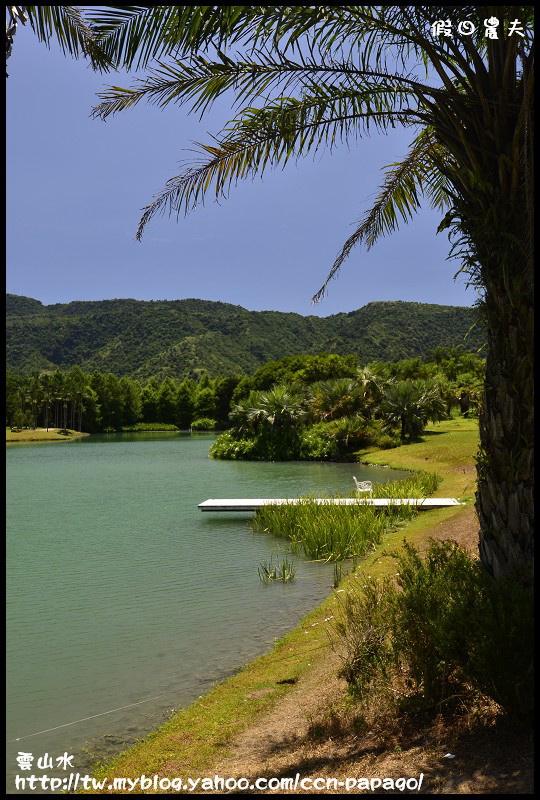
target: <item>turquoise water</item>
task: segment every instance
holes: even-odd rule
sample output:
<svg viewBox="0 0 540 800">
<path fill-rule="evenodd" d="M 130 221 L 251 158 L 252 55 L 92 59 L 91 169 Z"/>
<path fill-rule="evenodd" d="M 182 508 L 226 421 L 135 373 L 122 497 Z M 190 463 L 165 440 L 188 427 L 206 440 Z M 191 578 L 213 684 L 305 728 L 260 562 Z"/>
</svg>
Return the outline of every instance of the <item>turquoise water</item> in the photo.
<svg viewBox="0 0 540 800">
<path fill-rule="evenodd" d="M 258 575 L 259 564 L 284 551 L 283 541 L 248 530 L 249 514 L 204 514 L 196 506 L 209 497 L 286 497 L 301 494 L 353 490 L 352 474 L 380 483 L 401 476 L 396 471 L 345 464 L 303 462 L 277 463 L 214 461 L 207 456 L 212 434 L 159 434 L 97 436 L 71 443 L 24 445 L 7 448 L 8 664 L 8 774 L 12 782 L 18 751 L 57 756 L 73 753 L 75 770 L 84 773 L 94 756 L 104 757 L 157 726 L 171 711 L 184 706 L 243 663 L 262 652 L 332 591 L 333 566 L 296 560 L 297 576 L 290 584 L 262 585 Z"/>
</svg>

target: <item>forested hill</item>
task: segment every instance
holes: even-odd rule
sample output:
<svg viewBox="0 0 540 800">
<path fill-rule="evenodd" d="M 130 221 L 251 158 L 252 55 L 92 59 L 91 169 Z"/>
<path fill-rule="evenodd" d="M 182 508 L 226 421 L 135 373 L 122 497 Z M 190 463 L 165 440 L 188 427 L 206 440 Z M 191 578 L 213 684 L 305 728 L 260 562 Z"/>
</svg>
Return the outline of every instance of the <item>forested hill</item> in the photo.
<svg viewBox="0 0 540 800">
<path fill-rule="evenodd" d="M 7 321 L 7 369 L 28 374 L 31 370 L 65 369 L 76 364 L 86 370 L 110 371 L 116 374 L 142 378 L 152 375 L 178 377 L 199 369 L 209 370 L 211 375 L 244 372 L 249 374 L 263 363 L 288 355 L 320 353 L 356 354 L 362 363 L 378 360 L 392 361 L 422 355 L 434 347 L 463 345 L 466 350 L 475 352 L 483 345 L 484 333 L 478 325 L 464 338 L 476 319 L 476 311 L 469 308 L 405 302 L 373 302 L 356 311 L 321 317 L 271 311 L 249 311 L 240 306 L 196 299 L 168 301 L 139 301 L 131 299 L 74 302 L 46 306 L 32 298 L 7 294 L 6 299 Z"/>
</svg>

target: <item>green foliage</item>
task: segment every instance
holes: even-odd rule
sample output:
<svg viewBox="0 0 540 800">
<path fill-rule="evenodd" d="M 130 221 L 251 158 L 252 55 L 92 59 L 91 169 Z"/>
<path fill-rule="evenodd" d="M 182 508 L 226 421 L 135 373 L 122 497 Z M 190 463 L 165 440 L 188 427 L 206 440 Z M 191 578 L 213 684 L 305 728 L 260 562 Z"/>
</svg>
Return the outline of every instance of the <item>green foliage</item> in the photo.
<svg viewBox="0 0 540 800">
<path fill-rule="evenodd" d="M 322 460 L 331 459 L 337 457 L 337 449 L 336 444 L 331 433 L 331 423 L 319 423 L 306 429 L 302 434 L 300 449 L 300 455 L 301 459 Z"/>
<path fill-rule="evenodd" d="M 380 407 L 380 412 L 389 431 L 399 430 L 402 439 L 414 439 L 421 435 L 428 421 L 434 421 L 444 419 L 446 414 L 446 408 L 437 385 L 425 380 L 410 380 L 390 383 L 385 387 L 383 398 Z"/>
<path fill-rule="evenodd" d="M 261 580 L 264 584 L 268 584 L 269 582 L 279 580 L 283 582 L 288 582 L 294 579 L 296 572 L 296 570 L 292 562 L 285 558 L 278 565 L 272 564 L 272 560 L 269 562 L 262 562 L 258 569 L 258 573 Z"/>
<path fill-rule="evenodd" d="M 477 314 L 473 309 L 402 302 L 371 303 L 355 312 L 338 314 L 323 318 L 276 312 L 253 312 L 228 304 L 201 300 L 149 301 L 124 300 L 84 301 L 46 306 L 30 298 L 7 295 L 6 358 L 8 369 L 28 374 L 33 370 L 66 369 L 75 364 L 88 371 L 96 370 L 141 379 L 157 376 L 160 382 L 167 376 L 176 380 L 195 375 L 202 367 L 213 376 L 254 372 L 258 382 L 248 388 L 268 389 L 274 384 L 297 379 L 306 383 L 342 377 L 353 377 L 358 362 L 367 363 L 376 359 L 395 361 L 404 357 L 423 356 L 436 345 L 451 346 L 462 344 L 474 352 L 482 346 L 484 335 L 479 327 L 464 339 Z M 260 366 L 272 361 L 257 374 Z"/>
<path fill-rule="evenodd" d="M 210 449 L 210 457 L 221 459 L 242 460 L 263 460 L 263 456 L 258 454 L 257 443 L 254 439 L 237 438 L 231 431 L 225 431 L 219 435 L 213 443 Z"/>
<path fill-rule="evenodd" d="M 331 561 L 342 561 L 349 558 L 364 556 L 369 550 L 380 543 L 383 533 L 405 520 L 410 519 L 418 512 L 411 506 L 395 506 L 382 509 L 358 505 L 341 506 L 328 503 L 320 504 L 307 497 L 294 504 L 264 506 L 258 510 L 252 522 L 253 530 L 268 532 L 290 540 L 292 552 L 312 559 Z M 421 473 L 401 481 L 376 486 L 375 495 L 387 497 L 422 497 L 434 491 L 440 481 L 437 476 Z"/>
<path fill-rule="evenodd" d="M 532 707 L 533 624 L 532 591 L 506 579 L 496 582 L 465 552 L 452 542 L 437 542 L 432 540 L 425 556 L 405 542 L 403 553 L 395 556 L 397 564 L 396 582 L 366 578 L 359 592 L 348 592 L 336 630 L 345 647 L 345 655 L 342 673 L 358 696 L 365 696 L 377 682 L 405 676 L 405 686 L 421 692 L 428 705 L 434 705 L 467 683 L 494 699 L 510 712 L 523 716 L 530 714 Z"/>
<path fill-rule="evenodd" d="M 251 451 L 251 457 L 269 460 L 287 460 L 297 458 L 300 451 L 300 433 L 307 415 L 304 399 L 295 388 L 276 385 L 270 390 L 263 392 L 254 391 L 234 405 L 229 416 L 232 427 L 231 436 L 246 439 L 253 439 L 255 444 Z M 222 447 L 210 451 L 214 457 L 224 457 Z"/>
<path fill-rule="evenodd" d="M 530 719 L 533 709 L 534 652 L 533 647 L 534 615 L 534 591 L 507 577 L 495 581 L 489 575 L 482 573 L 482 591 L 475 607 L 468 644 L 467 675 L 481 691 L 490 696 L 511 713 L 523 718 Z"/>
<path fill-rule="evenodd" d="M 210 386 L 202 385 L 196 391 L 194 397 L 194 416 L 198 418 L 215 418 L 217 411 L 217 397 L 215 391 Z"/>
<path fill-rule="evenodd" d="M 83 429 L 90 433 L 105 430 L 131 429 L 139 423 L 159 425 L 163 423 L 188 431 L 194 419 L 214 419 L 217 430 L 231 427 L 234 437 L 254 441 L 252 445 L 232 449 L 236 456 L 243 450 L 253 458 L 273 460 L 304 458 L 351 458 L 358 448 L 372 445 L 395 446 L 396 436 L 388 437 L 383 431 L 382 400 L 394 385 L 389 375 L 400 369 L 400 364 L 379 363 L 356 370 L 356 360 L 325 355 L 320 357 L 300 356 L 283 359 L 287 374 L 295 379 L 293 383 L 275 386 L 265 391 L 253 391 L 251 378 L 241 375 L 212 378 L 207 371 L 199 370 L 199 380 L 150 377 L 143 386 L 137 379 L 96 371 L 90 374 L 75 366 L 66 371 L 34 371 L 29 377 L 8 371 L 6 378 L 6 425 L 24 424 Z M 459 407 L 466 392 L 471 412 L 476 384 L 474 357 L 463 353 L 457 362 L 456 383 L 444 388 L 446 408 Z M 328 379 L 306 384 L 299 378 L 309 367 L 319 371 L 323 368 L 354 370 L 354 376 Z M 423 395 L 442 393 L 441 373 L 437 373 L 433 382 L 423 381 Z M 227 446 L 215 449 L 224 456 L 231 449 Z M 416 361 L 415 369 L 424 367 L 423 362 Z M 200 413 L 204 408 L 217 414 Z M 466 372 L 458 372 L 461 362 Z M 418 374 L 409 368 L 408 374 Z"/>
<path fill-rule="evenodd" d="M 376 445 L 379 448 L 384 450 L 393 448 L 397 447 L 401 444 L 401 440 L 397 437 L 389 435 L 382 435 L 377 438 Z"/>
<path fill-rule="evenodd" d="M 177 423 L 180 428 L 184 430 L 189 429 L 193 420 L 194 410 L 194 404 L 193 400 L 194 392 L 194 386 L 193 382 L 187 381 L 183 381 L 178 387 L 176 395 L 176 411 Z"/>
<path fill-rule="evenodd" d="M 336 617 L 334 628 L 343 651 L 343 664 L 339 674 L 347 680 L 353 694 L 361 699 L 373 688 L 381 682 L 388 680 L 391 668 L 396 666 L 391 636 L 392 584 L 389 578 L 379 579 L 366 576 L 358 590 L 350 590 L 346 593 L 339 613 Z"/>
<path fill-rule="evenodd" d="M 235 391 L 242 380 L 242 375 L 226 376 L 216 380 L 214 389 L 215 393 L 216 421 L 219 428 L 223 429 L 229 426 L 229 413 L 231 408 L 232 398 Z"/>
<path fill-rule="evenodd" d="M 321 505 L 308 498 L 304 498 L 296 505 L 273 506 L 267 505 L 258 510 L 252 523 L 254 530 L 265 531 L 290 540 L 290 546 L 293 553 L 315 560 L 340 561 L 357 556 L 362 556 L 379 543 L 386 526 L 385 514 L 377 512 L 367 507 Z"/>
<path fill-rule="evenodd" d="M 167 423 L 139 423 L 129 426 L 122 426 L 120 430 L 123 432 L 168 431 L 177 431 L 178 427 L 175 425 Z"/>
<path fill-rule="evenodd" d="M 384 437 L 381 421 L 367 420 L 359 416 L 345 417 L 328 422 L 317 423 L 302 432 L 300 454 L 302 458 L 314 460 L 353 457 L 355 451 L 365 447 L 377 445 L 380 438 Z"/>
<path fill-rule="evenodd" d="M 387 482 L 383 484 L 375 484 L 373 487 L 373 497 L 410 498 L 415 499 L 430 496 L 438 489 L 442 479 L 438 474 L 419 471 L 414 473 L 409 477 L 395 481 Z"/>
<path fill-rule="evenodd" d="M 192 421 L 191 428 L 194 431 L 213 431 L 216 427 L 216 420 L 209 418 L 198 418 Z"/>
</svg>

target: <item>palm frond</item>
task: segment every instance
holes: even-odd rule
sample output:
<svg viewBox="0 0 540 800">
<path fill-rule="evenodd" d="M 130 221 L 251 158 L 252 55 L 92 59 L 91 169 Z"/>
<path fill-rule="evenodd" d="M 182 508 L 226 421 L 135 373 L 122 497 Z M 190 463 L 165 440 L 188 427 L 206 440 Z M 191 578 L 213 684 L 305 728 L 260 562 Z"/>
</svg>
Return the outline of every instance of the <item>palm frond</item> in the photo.
<svg viewBox="0 0 540 800">
<path fill-rule="evenodd" d="M 197 16 L 197 7 L 160 6 L 140 7 L 122 7 L 106 6 L 87 10 L 86 15 L 92 25 L 101 47 L 111 60 L 119 67 L 140 69 L 146 67 L 149 61 L 164 57 L 177 49 L 177 36 L 183 28 L 183 16 Z"/>
<path fill-rule="evenodd" d="M 215 100 L 230 89 L 235 93 L 235 108 L 263 97 L 266 101 L 277 92 L 281 94 L 320 90 L 326 91 L 358 88 L 366 81 L 376 81 L 379 87 L 384 86 L 394 94 L 396 104 L 405 97 L 439 96 L 441 89 L 418 83 L 412 70 L 397 74 L 382 68 L 373 69 L 362 54 L 357 62 L 330 57 L 320 59 L 302 54 L 295 60 L 263 51 L 248 60 L 239 57 L 233 58 L 220 51 L 212 60 L 194 54 L 188 62 L 178 60 L 171 64 L 160 61 L 147 77 L 139 80 L 131 88 L 111 87 L 97 95 L 104 100 L 93 111 L 93 115 L 103 118 L 132 106 L 144 99 L 163 107 L 170 102 L 183 103 L 194 101 L 191 110 L 204 114 Z"/>
<path fill-rule="evenodd" d="M 449 196 L 452 190 L 448 181 L 437 165 L 444 160 L 444 149 L 436 141 L 430 128 L 425 127 L 415 139 L 408 154 L 402 161 L 388 166 L 385 180 L 375 203 L 365 216 L 361 223 L 344 244 L 331 269 L 323 285 L 313 297 L 312 302 L 316 304 L 325 296 L 328 283 L 334 278 L 355 245 L 364 240 L 369 250 L 380 237 L 396 229 L 400 218 L 407 223 L 419 209 L 421 196 L 425 194 L 430 198 L 432 206 L 440 210 L 449 205 Z"/>
<path fill-rule="evenodd" d="M 214 186 L 216 199 L 224 195 L 232 183 L 249 176 L 262 175 L 268 166 L 285 165 L 291 157 L 300 157 L 310 152 L 314 155 L 322 145 L 333 147 L 336 140 L 346 143 L 354 136 L 369 131 L 372 126 L 384 131 L 398 121 L 409 125 L 420 120 L 421 112 L 414 108 L 394 108 L 395 96 L 374 83 L 370 85 L 364 84 L 362 91 L 355 90 L 327 93 L 321 90 L 313 95 L 306 95 L 301 99 L 283 98 L 260 109 L 251 108 L 245 109 L 241 118 L 230 123 L 221 139 L 210 145 L 197 143 L 204 159 L 189 166 L 179 175 L 169 180 L 153 202 L 145 208 L 136 235 L 139 240 L 147 223 L 157 212 L 169 207 L 169 213 L 187 211 L 203 201 L 210 186 Z"/>
<path fill-rule="evenodd" d="M 89 58 L 94 69 L 101 71 L 107 71 L 113 67 L 113 63 L 111 59 L 101 46 L 91 24 L 86 20 L 82 9 L 76 7 L 58 6 L 26 6 L 25 8 L 31 26 L 39 40 L 43 42 L 49 47 L 52 39 L 59 44 L 63 53 L 76 57 L 84 56 Z"/>
<path fill-rule="evenodd" d="M 109 6 L 90 9 L 86 14 L 96 29 L 106 52 L 118 59 L 120 65 L 128 69 L 135 65 L 139 68 L 145 68 L 149 62 L 170 53 L 183 54 L 218 49 L 236 42 L 244 42 L 253 53 L 269 42 L 276 46 L 288 36 L 287 46 L 291 46 L 298 38 L 315 29 L 322 29 L 345 37 L 351 33 L 351 20 L 333 6 L 302 7 L 237 6 L 179 6 L 125 7 Z"/>
</svg>

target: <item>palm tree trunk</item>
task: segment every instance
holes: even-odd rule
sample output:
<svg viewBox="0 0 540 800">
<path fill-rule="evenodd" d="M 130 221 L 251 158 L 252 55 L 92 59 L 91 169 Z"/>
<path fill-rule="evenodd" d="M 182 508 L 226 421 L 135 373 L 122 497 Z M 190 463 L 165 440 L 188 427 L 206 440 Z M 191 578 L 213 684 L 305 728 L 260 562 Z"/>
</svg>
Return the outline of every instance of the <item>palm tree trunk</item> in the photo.
<svg viewBox="0 0 540 800">
<path fill-rule="evenodd" d="M 498 281 L 492 280 L 486 285 L 485 309 L 488 332 L 488 347 L 484 404 L 480 414 L 480 451 L 478 461 L 478 484 L 476 506 L 481 529 L 479 546 L 481 562 L 496 579 L 511 574 L 526 585 L 531 585 L 533 577 L 533 321 L 532 290 L 523 274 L 507 278 L 504 283 L 499 267 Z"/>
</svg>

